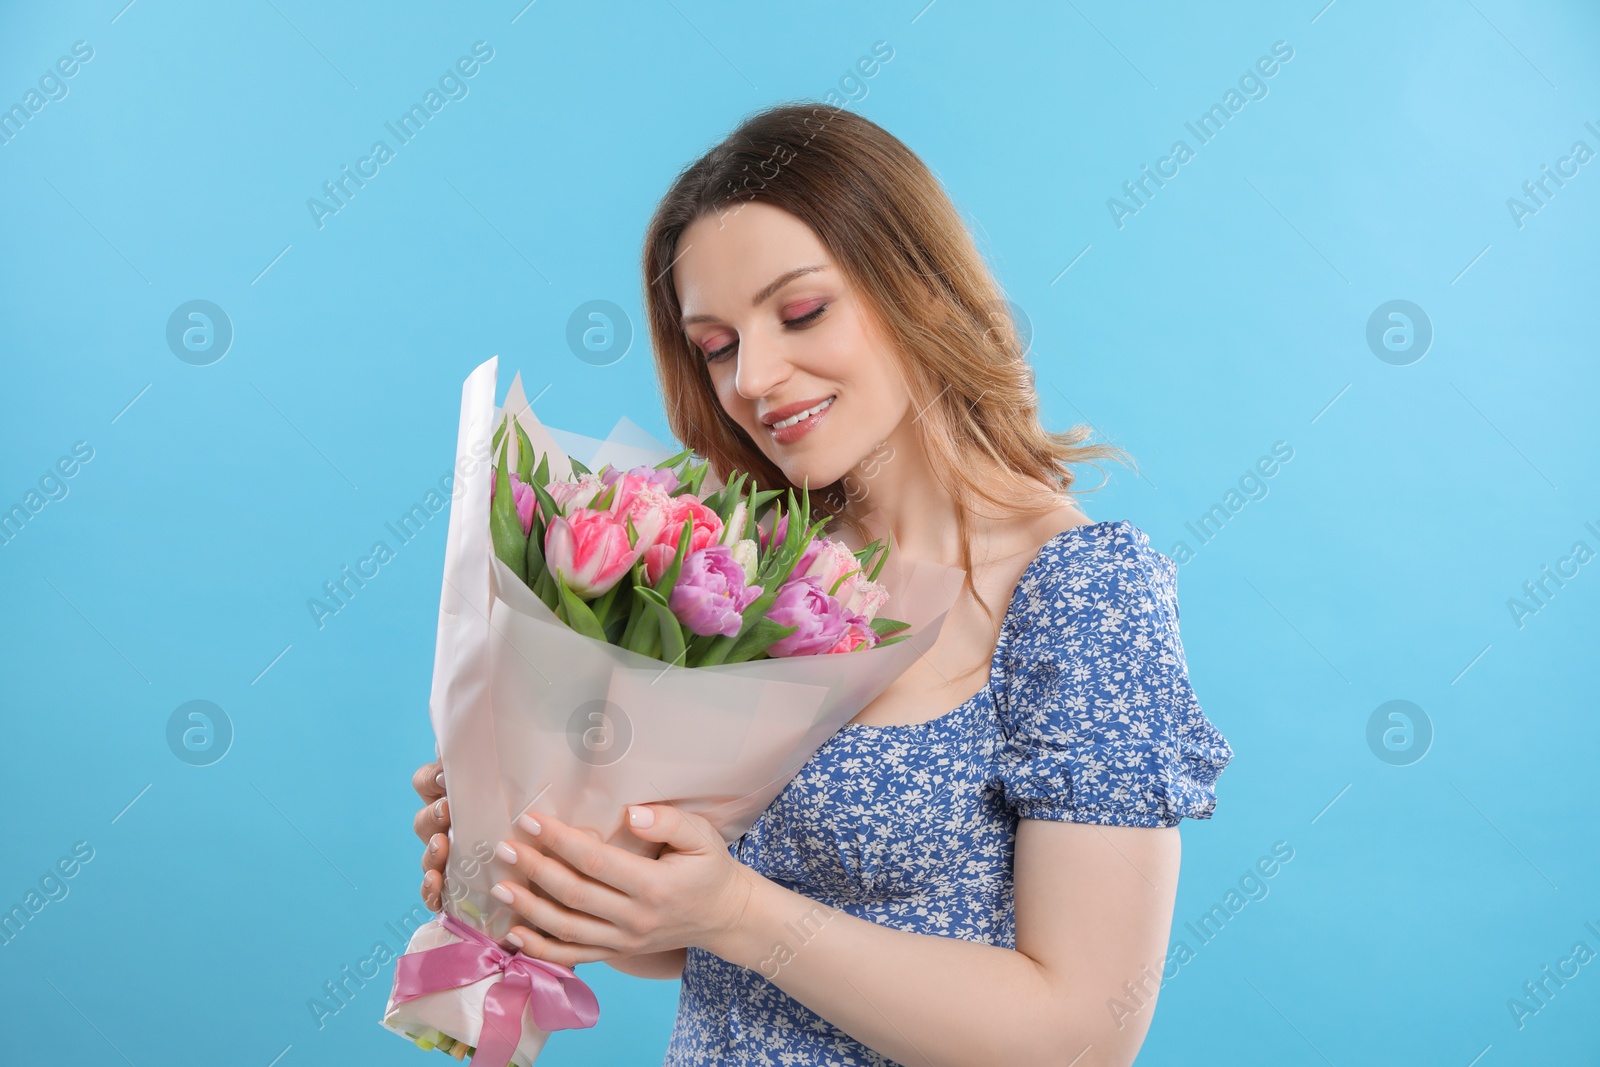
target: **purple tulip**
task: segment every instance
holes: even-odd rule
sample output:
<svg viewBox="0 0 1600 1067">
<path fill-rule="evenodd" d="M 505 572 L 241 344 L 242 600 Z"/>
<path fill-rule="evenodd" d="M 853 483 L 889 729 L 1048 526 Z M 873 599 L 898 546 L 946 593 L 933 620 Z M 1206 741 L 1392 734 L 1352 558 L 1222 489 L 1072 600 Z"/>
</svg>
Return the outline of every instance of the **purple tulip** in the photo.
<svg viewBox="0 0 1600 1067">
<path fill-rule="evenodd" d="M 703 636 L 718 634 L 730 637 L 737 636 L 742 626 L 742 613 L 762 592 L 760 585 L 746 585 L 746 575 L 728 547 L 714 544 L 691 552 L 685 556 L 679 576 L 669 597 L 669 605 L 674 615 L 695 634 Z"/>
<path fill-rule="evenodd" d="M 798 626 L 795 632 L 774 642 L 767 650 L 768 656 L 787 657 L 826 653 L 836 645 L 848 630 L 850 619 L 839 602 L 825 591 L 818 577 L 807 576 L 784 583 L 766 616 L 783 626 Z"/>
<path fill-rule="evenodd" d="M 657 486 L 670 495 L 680 485 L 679 480 L 673 471 L 666 469 L 658 469 L 645 465 L 636 466 L 624 472 L 608 464 L 599 472 L 603 485 L 610 485 L 620 476 L 625 474 L 638 477 L 649 483 Z"/>
<path fill-rule="evenodd" d="M 508 471 L 515 509 L 525 537 L 531 532 L 537 505 L 537 496 L 532 486 L 523 482 L 516 471 Z M 498 479 L 491 479 L 491 500 L 496 495 Z"/>
</svg>

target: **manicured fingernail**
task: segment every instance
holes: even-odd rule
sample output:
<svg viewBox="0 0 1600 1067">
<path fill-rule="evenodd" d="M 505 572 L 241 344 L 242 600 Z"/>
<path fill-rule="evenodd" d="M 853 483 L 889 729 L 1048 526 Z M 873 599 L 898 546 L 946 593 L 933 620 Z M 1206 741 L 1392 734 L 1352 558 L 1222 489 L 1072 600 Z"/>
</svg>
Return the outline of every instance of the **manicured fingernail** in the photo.
<svg viewBox="0 0 1600 1067">
<path fill-rule="evenodd" d="M 515 864 L 518 860 L 518 855 L 516 851 L 509 842 L 501 841 L 495 849 L 497 857 L 506 862 Z"/>
<path fill-rule="evenodd" d="M 435 779 L 437 785 L 442 789 L 445 788 L 444 775 L 442 771 L 437 773 Z"/>
<path fill-rule="evenodd" d="M 536 836 L 542 834 L 542 828 L 540 824 L 532 815 L 524 813 L 518 816 L 516 821 L 519 826 L 531 835 Z"/>
<path fill-rule="evenodd" d="M 442 820 L 444 816 L 445 806 L 445 799 L 441 798 L 433 807 L 434 818 Z"/>
<path fill-rule="evenodd" d="M 523 948 L 523 943 L 519 937 L 509 932 L 505 937 L 504 940 L 519 950 Z"/>
<path fill-rule="evenodd" d="M 430 840 L 428 846 L 428 852 L 431 854 L 436 854 L 440 846 L 440 842 L 443 837 L 443 834 L 434 834 Z"/>
<path fill-rule="evenodd" d="M 629 818 L 631 826 L 642 828 L 647 828 L 653 825 L 654 819 L 653 809 L 641 806 L 629 806 Z"/>
<path fill-rule="evenodd" d="M 498 883 L 491 888 L 491 895 L 505 903 L 512 903 L 513 899 L 513 895 L 510 889 L 502 883 Z"/>
</svg>

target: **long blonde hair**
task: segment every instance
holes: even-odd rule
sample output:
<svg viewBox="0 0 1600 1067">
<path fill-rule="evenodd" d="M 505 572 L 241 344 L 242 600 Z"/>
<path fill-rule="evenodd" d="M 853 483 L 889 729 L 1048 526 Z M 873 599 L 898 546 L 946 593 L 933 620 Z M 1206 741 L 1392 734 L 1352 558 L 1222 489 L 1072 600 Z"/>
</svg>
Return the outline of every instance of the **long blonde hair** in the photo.
<svg viewBox="0 0 1600 1067">
<path fill-rule="evenodd" d="M 1005 300 L 953 204 L 926 165 L 898 139 L 873 122 L 847 110 L 816 103 L 791 103 L 768 108 L 747 118 L 720 143 L 684 169 L 661 200 L 647 228 L 642 257 L 644 292 L 656 366 L 672 433 L 725 480 L 734 469 L 747 472 L 762 488 L 790 488 L 790 481 L 722 408 L 704 362 L 680 326 L 682 310 L 671 274 L 680 237 L 690 223 L 758 200 L 786 211 L 809 224 L 884 329 L 919 416 L 913 424 L 934 471 L 956 503 L 961 564 L 975 599 L 993 616 L 971 581 L 971 512 L 979 500 L 1008 515 L 1037 515 L 1060 506 L 1045 499 L 1019 507 L 1010 478 L 1038 481 L 1065 495 L 1075 479 L 1072 464 L 1127 457 L 1116 445 L 1084 443 L 1093 432 L 1087 425 L 1050 433 L 1040 423 L 1034 377 Z M 838 484 L 812 488 L 813 521 L 825 513 L 845 523 L 864 541 L 866 532 Z"/>
</svg>

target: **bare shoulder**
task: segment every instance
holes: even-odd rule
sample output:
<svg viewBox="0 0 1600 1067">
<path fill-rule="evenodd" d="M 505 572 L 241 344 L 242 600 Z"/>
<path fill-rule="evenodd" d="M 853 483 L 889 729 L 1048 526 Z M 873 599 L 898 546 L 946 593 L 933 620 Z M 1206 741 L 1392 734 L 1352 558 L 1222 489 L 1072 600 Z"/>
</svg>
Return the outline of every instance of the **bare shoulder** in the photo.
<svg viewBox="0 0 1600 1067">
<path fill-rule="evenodd" d="M 997 523 L 991 536 L 992 551 L 987 558 L 996 563 L 1005 563 L 1021 559 L 1024 564 L 1035 557 L 1048 541 L 1066 530 L 1093 522 L 1070 497 L 1061 496 L 1059 506 L 1033 515 L 1021 515 L 1011 520 Z"/>
</svg>

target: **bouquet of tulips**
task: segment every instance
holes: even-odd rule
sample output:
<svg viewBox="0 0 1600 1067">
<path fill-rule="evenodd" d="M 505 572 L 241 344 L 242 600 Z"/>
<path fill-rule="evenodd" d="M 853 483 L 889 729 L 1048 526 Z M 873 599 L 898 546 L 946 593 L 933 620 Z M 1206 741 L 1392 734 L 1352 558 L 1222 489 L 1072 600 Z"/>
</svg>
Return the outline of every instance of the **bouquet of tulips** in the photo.
<svg viewBox="0 0 1600 1067">
<path fill-rule="evenodd" d="M 709 465 L 689 465 L 689 450 L 656 464 L 622 471 L 608 464 L 597 475 L 572 459 L 573 478 L 550 481 L 547 455 L 534 465 L 532 443 L 518 423 L 516 465 L 508 463 L 510 417 L 498 429 L 490 524 L 494 552 L 565 623 L 578 632 L 675 665 L 697 667 L 757 659 L 857 651 L 903 639 L 907 623 L 874 616 L 889 594 L 877 580 L 889 548 L 877 540 L 857 553 L 835 540 L 818 536 L 827 518 L 790 537 L 790 516 L 810 514 L 809 491 L 760 490 L 741 473 L 717 491 L 699 496 Z M 786 491 L 786 508 L 775 500 Z"/>
<path fill-rule="evenodd" d="M 741 473 L 720 484 L 688 452 L 580 438 L 540 424 L 514 379 L 501 408 L 494 404 L 497 359 L 479 365 L 464 384 L 429 711 L 448 788 L 451 820 L 442 915 L 417 929 L 397 966 L 382 1025 L 422 1046 L 473 1056 L 478 1067 L 529 1067 L 553 1031 L 594 1026 L 599 1002 L 573 969 L 509 951 L 499 941 L 520 918 L 489 892 L 500 881 L 521 876 L 493 850 L 501 839 L 528 839 L 514 819 L 537 807 L 613 846 L 654 857 L 654 847 L 626 829 L 625 805 L 666 802 L 701 816 L 731 844 L 748 828 L 814 753 L 909 666 L 936 636 L 962 584 L 962 570 L 895 558 L 877 541 L 858 552 L 820 534 L 827 520 L 811 522 L 809 489 L 761 490 Z M 902 622 L 878 614 L 890 602 Z"/>
</svg>

